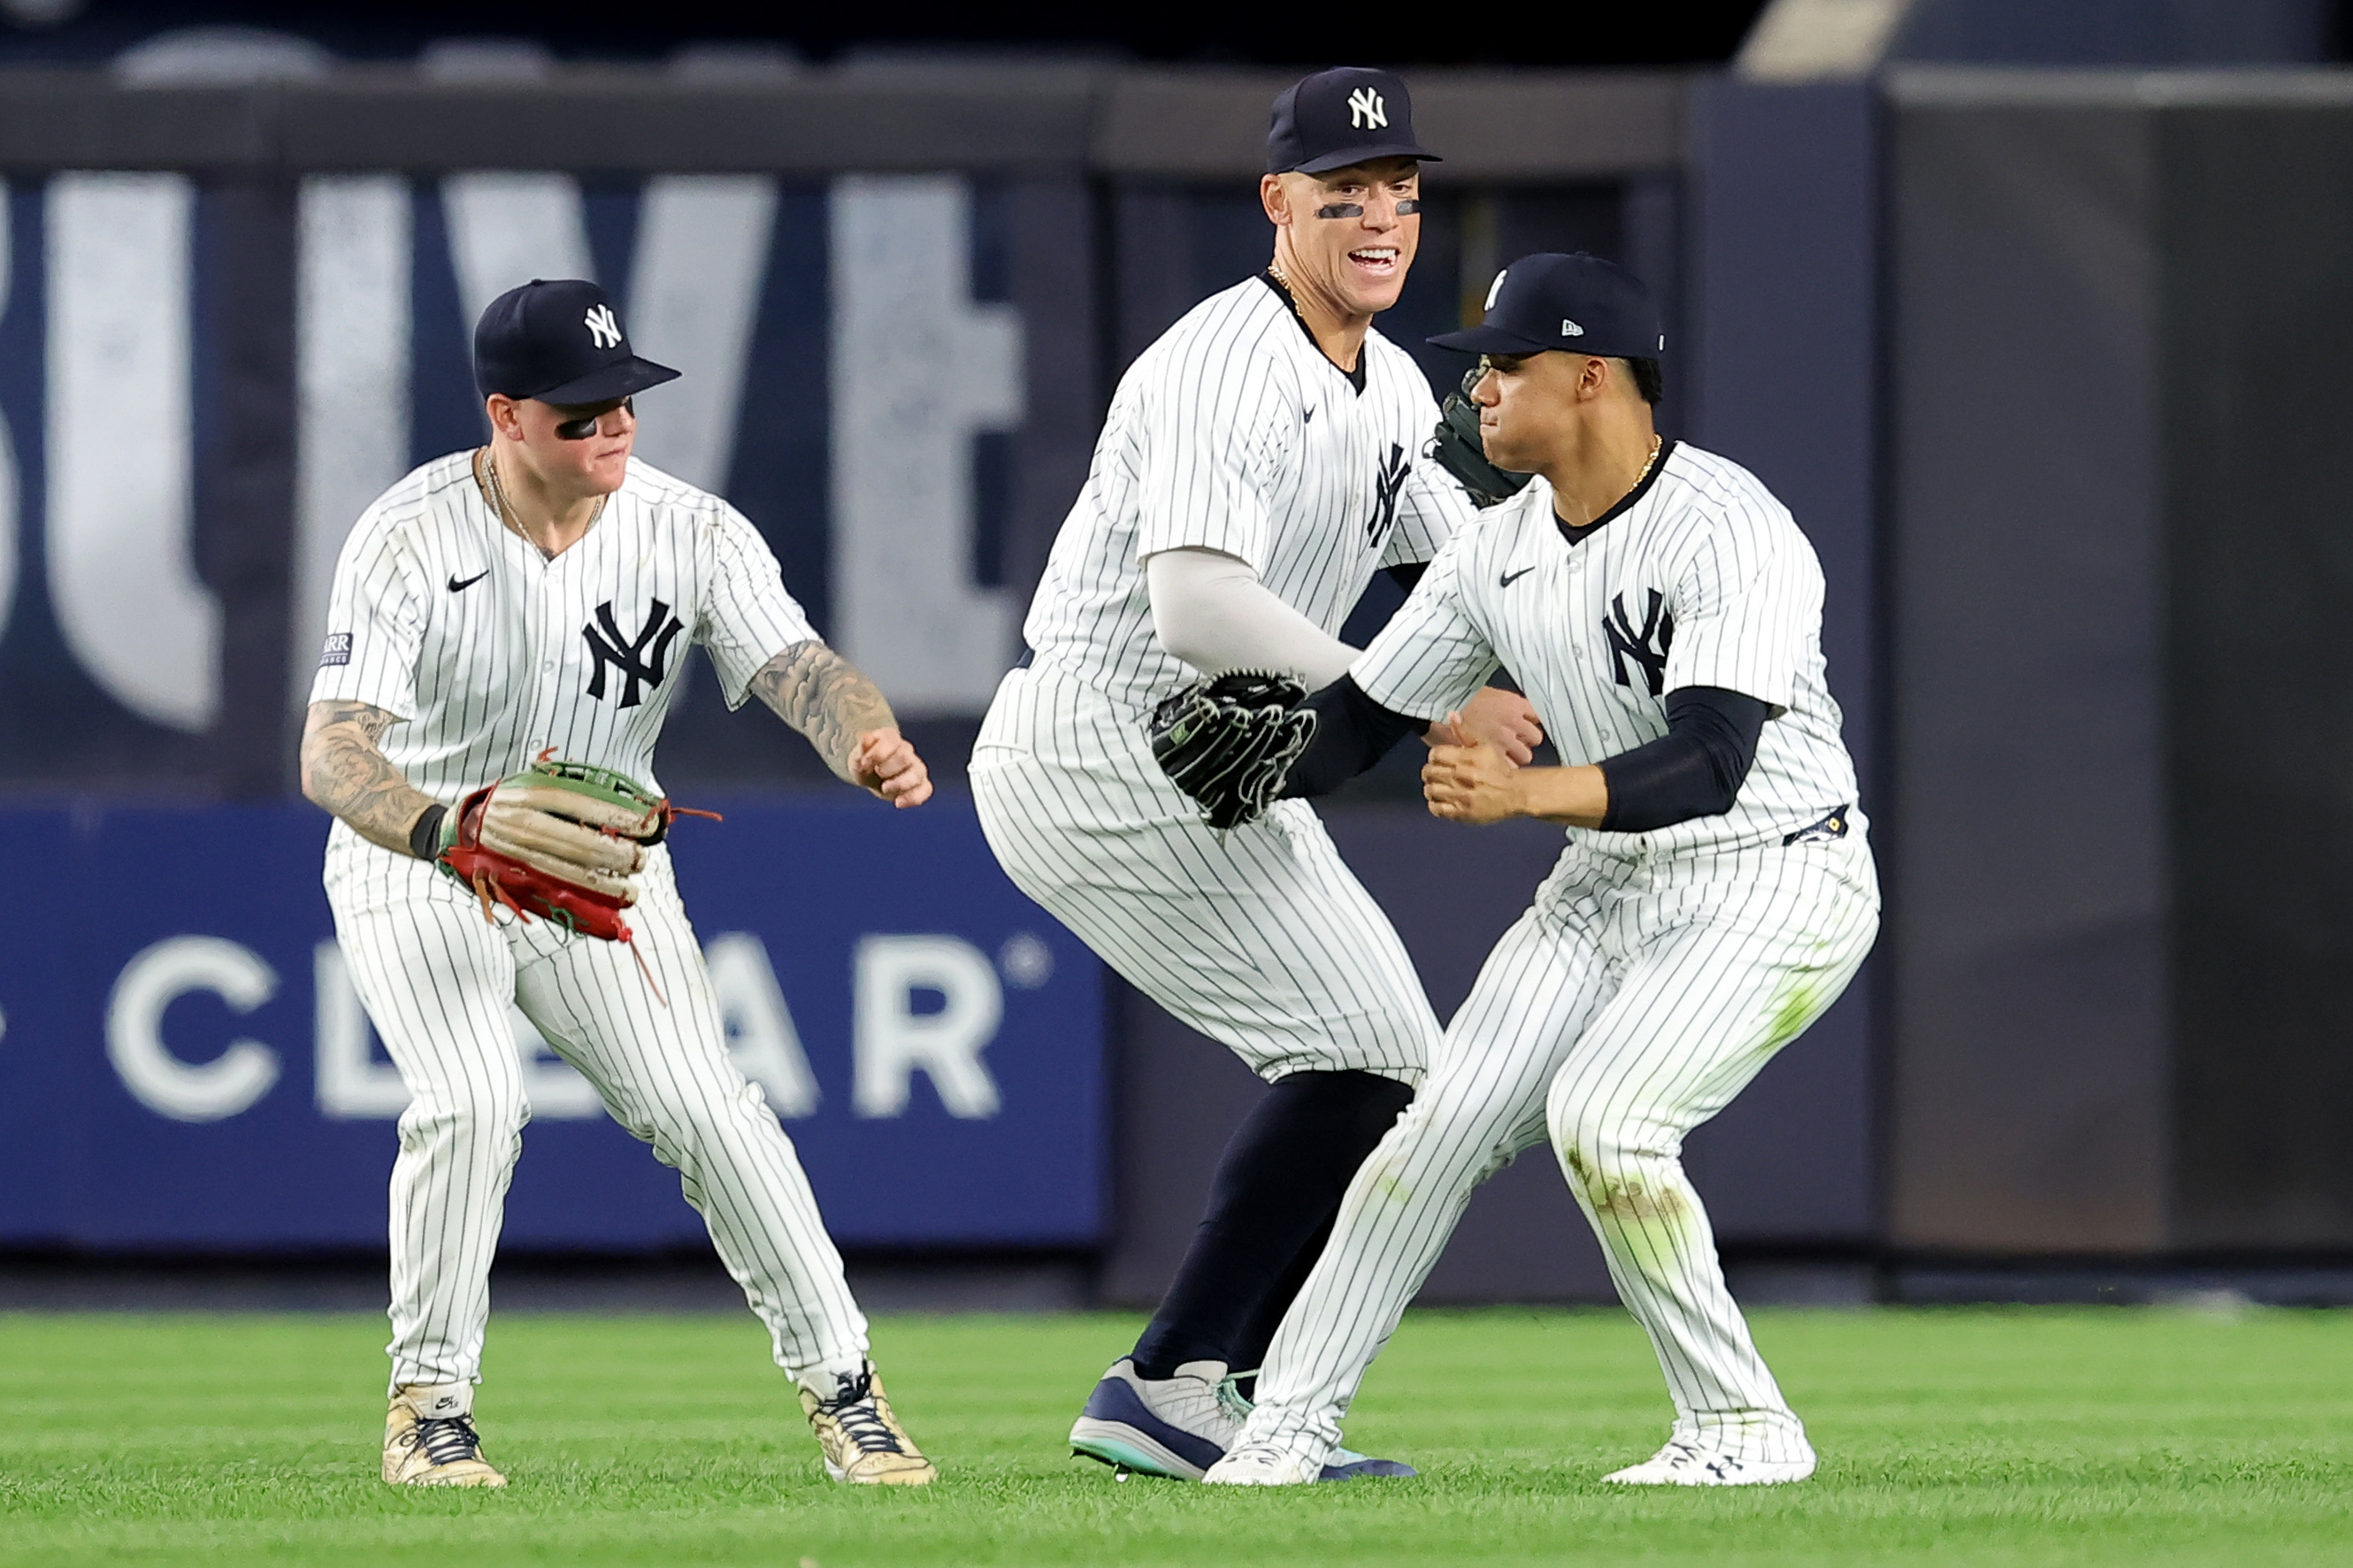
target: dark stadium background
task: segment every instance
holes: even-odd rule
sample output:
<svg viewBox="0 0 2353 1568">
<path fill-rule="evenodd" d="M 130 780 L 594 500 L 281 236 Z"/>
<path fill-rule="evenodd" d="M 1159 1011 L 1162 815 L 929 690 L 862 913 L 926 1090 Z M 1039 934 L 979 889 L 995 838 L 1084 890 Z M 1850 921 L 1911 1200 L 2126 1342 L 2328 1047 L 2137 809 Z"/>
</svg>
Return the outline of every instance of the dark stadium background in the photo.
<svg viewBox="0 0 2353 1568">
<path fill-rule="evenodd" d="M 1890 894 L 1888 924 L 1865 981 L 1691 1150 L 1739 1289 L 1752 1300 L 2125 1300 L 2206 1287 L 2287 1300 L 2353 1299 L 2353 1007 L 2348 1002 L 2353 562 L 2342 546 L 2353 305 L 2353 5 L 2306 0 L 1918 0 L 1887 52 L 1862 69 L 1772 79 L 1740 63 L 1757 4 L 1367 14 L 1346 49 L 1420 70 L 1431 120 L 1461 128 L 1392 335 L 1410 342 L 1459 319 L 1494 266 L 1531 248 L 1594 248 L 1648 272 L 1675 323 L 1668 427 L 1756 468 L 1809 526 L 1832 584 L 1826 638 Z M 0 142 L 12 282 L 0 310 L 0 418 L 14 434 L 13 601 L 0 599 L 0 784 L 64 893 L 0 920 L 1 1301 L 373 1300 L 381 1257 L 351 1232 L 390 1125 L 319 1121 L 292 1043 L 310 1028 L 316 815 L 290 796 L 299 189 L 309 172 L 397 171 L 416 225 L 410 444 L 419 455 L 469 440 L 459 300 L 436 182 L 496 162 L 500 125 L 532 139 L 531 169 L 576 174 L 586 255 L 617 279 L 643 235 L 643 195 L 653 146 L 741 173 L 713 102 L 784 146 L 814 93 L 862 92 L 806 154 L 782 155 L 727 488 L 763 525 L 828 634 L 842 545 L 829 494 L 828 216 L 843 179 L 930 171 L 959 179 L 971 304 L 1022 324 L 1024 416 L 958 437 L 970 584 L 1024 603 L 1118 369 L 1180 310 L 1261 259 L 1248 126 L 1284 69 L 1327 63 L 1331 43 L 1297 16 L 1213 5 L 1138 15 L 915 5 L 765 23 L 747 10 L 573 5 L 555 21 L 438 3 L 382 8 L 10 0 L 0 7 Z M 45 196 L 60 171 L 175 170 L 189 175 L 189 571 L 222 613 L 216 700 L 195 721 L 161 721 L 95 675 L 37 498 L 51 432 Z M 1068 1051 L 1082 1103 L 1008 1101 L 1004 1133 L 1063 1141 L 997 1215 L 878 1215 L 851 1250 L 871 1300 L 1026 1305 L 1147 1301 L 1176 1261 L 1218 1143 L 1256 1091 L 1249 1077 L 1050 934 L 1062 993 L 1037 984 L 1039 1049 Z M 659 1170 L 594 1116 L 534 1125 L 524 1163 L 501 1300 L 721 1300 L 730 1291 Z M 292 1075 L 250 1114 L 195 1128 L 132 1102 L 105 1057 L 100 1012 L 132 947 L 235 917 L 286 981 L 257 1030 Z M 1419 816 L 1405 757 L 1331 808 L 1334 835 L 1406 932 L 1443 1016 L 1549 858 L 1541 829 L 1457 833 Z M 1584 1228 L 1540 1150 L 1481 1194 L 1426 1300 L 1596 1300 L 1609 1289 Z M 704 677 L 662 752 L 670 789 L 729 801 L 757 842 L 789 845 L 849 809 L 766 716 L 721 714 Z M 1014 998 L 1030 928 L 996 906 L 970 840 L 913 851 L 862 819 L 842 832 L 913 879 L 946 866 L 941 916 L 996 955 Z M 712 906 L 765 940 L 821 1079 L 840 997 L 797 990 L 793 961 L 853 929 L 762 923 L 754 895 L 712 870 Z M 901 1134 L 1001 1172 L 1008 1157 L 919 1093 Z M 200 1064 L 245 1026 L 203 996 L 169 1013 L 174 1051 Z M 914 730 L 953 785 L 976 708 L 934 703 Z M 329 153 L 291 133 L 350 92 L 375 116 Z M 854 1163 L 873 1133 L 822 1110 L 796 1136 Z M 322 1219 L 270 1190 L 325 1171 L 356 1195 Z M 966 155 L 1018 121 L 1034 145 Z"/>
</svg>

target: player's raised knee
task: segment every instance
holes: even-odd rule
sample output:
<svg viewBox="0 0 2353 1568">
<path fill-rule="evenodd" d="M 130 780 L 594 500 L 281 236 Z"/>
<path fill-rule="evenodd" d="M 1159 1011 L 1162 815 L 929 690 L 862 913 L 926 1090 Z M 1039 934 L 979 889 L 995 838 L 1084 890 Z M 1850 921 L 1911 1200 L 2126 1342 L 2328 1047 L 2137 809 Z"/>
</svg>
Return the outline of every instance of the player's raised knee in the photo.
<svg viewBox="0 0 2353 1568">
<path fill-rule="evenodd" d="M 1599 1214 L 1628 1218 L 1648 1218 L 1662 1215 L 1665 1206 L 1681 1205 L 1673 1185 L 1662 1180 L 1662 1151 L 1641 1137 L 1625 1118 L 1604 1108 L 1556 1094 L 1547 1109 L 1547 1129 L 1566 1177 Z"/>
</svg>

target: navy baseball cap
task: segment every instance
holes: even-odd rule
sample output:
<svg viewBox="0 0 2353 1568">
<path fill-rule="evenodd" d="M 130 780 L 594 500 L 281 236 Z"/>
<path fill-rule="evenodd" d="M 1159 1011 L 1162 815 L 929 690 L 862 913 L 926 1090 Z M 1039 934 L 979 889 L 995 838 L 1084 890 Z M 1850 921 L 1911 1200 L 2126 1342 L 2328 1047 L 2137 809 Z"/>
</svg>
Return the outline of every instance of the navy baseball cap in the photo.
<svg viewBox="0 0 2353 1568">
<path fill-rule="evenodd" d="M 485 310 L 475 329 L 473 350 L 475 380 L 480 393 L 575 406 L 617 399 L 676 378 L 680 372 L 636 356 L 605 292 L 594 282 L 580 279 L 534 280 L 499 296 Z"/>
<path fill-rule="evenodd" d="M 1540 253 L 1516 259 L 1496 276 L 1487 297 L 1482 324 L 1426 339 L 1430 344 L 1473 353 L 1505 355 L 1559 350 L 1599 357 L 1658 359 L 1663 356 L 1664 342 L 1659 313 L 1647 287 L 1630 272 L 1605 258 L 1582 253 Z"/>
<path fill-rule="evenodd" d="M 1268 173 L 1317 174 L 1385 158 L 1403 157 L 1433 162 L 1442 160 L 1419 145 L 1412 130 L 1410 100 L 1404 81 L 1392 72 L 1368 68 L 1337 68 L 1312 75 L 1288 88 L 1274 100 L 1268 140 Z"/>
</svg>

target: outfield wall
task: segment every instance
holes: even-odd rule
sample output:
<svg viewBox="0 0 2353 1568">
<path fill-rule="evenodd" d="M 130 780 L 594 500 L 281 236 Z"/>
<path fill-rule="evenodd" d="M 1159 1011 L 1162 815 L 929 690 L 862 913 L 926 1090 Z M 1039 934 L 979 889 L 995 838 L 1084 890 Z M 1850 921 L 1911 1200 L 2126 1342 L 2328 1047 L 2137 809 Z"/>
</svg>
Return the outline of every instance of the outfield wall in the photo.
<svg viewBox="0 0 2353 1568">
<path fill-rule="evenodd" d="M 387 1177 L 407 1096 L 353 990 L 319 881 L 325 817 L 301 805 L 32 811 L 22 818 L 49 848 L 58 888 L 45 915 L 0 943 L 0 996 L 7 999 L 0 1080 L 13 1131 L 0 1144 L 0 1246 L 226 1252 L 363 1248 L 383 1245 Z M 1103 973 L 1092 955 L 1004 880 L 963 802 L 906 816 L 849 797 L 820 805 L 717 799 L 724 823 L 690 822 L 671 837 L 677 877 L 703 944 L 733 1056 L 788 1127 L 838 1239 L 863 1247 L 1099 1247 L 1110 1234 Z M 640 1250 L 698 1244 L 702 1231 L 670 1172 L 605 1113 L 596 1093 L 516 1011 L 512 1018 L 532 1115 L 504 1234 L 519 1248 Z"/>
<path fill-rule="evenodd" d="M 2353 1022 L 2344 979 L 2353 957 L 2348 606 L 2353 606 L 2345 436 L 2353 406 L 2353 78 L 2344 73 L 2075 73 L 1915 69 L 1895 77 L 1888 100 L 1887 577 L 1892 924 L 1888 1239 L 1898 1247 L 1989 1254 L 2335 1253 L 2353 1246 Z"/>
<path fill-rule="evenodd" d="M 2341 444 L 2353 96 L 2341 74 L 1964 71 L 1913 68 L 1877 81 L 1790 87 L 1657 74 L 1416 73 L 1423 132 L 1438 146 L 1420 259 L 1384 331 L 1409 345 L 1473 313 L 1495 266 L 1532 248 L 1587 248 L 1624 258 L 1661 289 L 1674 344 L 1662 424 L 1750 465 L 1794 508 L 1830 579 L 1824 639 L 1891 900 L 1885 936 L 1862 983 L 1690 1150 L 1728 1246 L 1872 1258 L 2336 1250 L 2353 1244 L 2343 1025 L 2340 811 Z M 821 628 L 884 681 L 957 803 L 963 757 L 1120 370 L 1190 303 L 1260 266 L 1269 239 L 1253 195 L 1264 106 L 1280 79 L 1250 73 L 912 67 L 811 73 L 771 85 L 690 89 L 650 72 L 563 71 L 541 84 L 459 87 L 371 69 L 285 88 L 131 89 L 86 73 L 0 72 L 0 786 L 111 822 L 133 800 L 193 813 L 234 801 L 291 826 L 292 742 L 332 551 L 359 506 L 410 463 L 480 438 L 464 353 L 472 310 L 523 276 L 586 272 L 617 291 L 641 349 L 689 372 L 644 405 L 647 458 L 730 492 L 762 528 Z M 1114 1295 L 1149 1298 L 1180 1250 L 1215 1149 L 1256 1090 L 1216 1049 L 1104 981 L 1099 1209 L 1051 1242 L 1102 1250 Z M 1551 856 L 1535 829 L 1465 834 L 1419 816 L 1407 754 L 1329 808 L 1335 837 L 1398 920 L 1443 1013 Z M 1589 1246 L 1543 1160 L 1525 1161 L 1482 1194 L 1432 1290 L 1508 1298 L 1598 1289 Z M 763 795 L 776 812 L 845 809 L 806 747 L 759 713 L 727 715 L 699 660 L 661 752 L 673 791 Z M 0 1072 L 34 1070 L 47 994 L 78 967 L 12 968 Z M 1048 1229 L 944 1230 L 861 1230 L 877 1245 L 1045 1245 Z M 79 981 L 69 1068 L 95 1085 L 96 981 Z M 289 1008 L 317 955 L 289 936 L 266 959 Z M 138 900 L 132 861 L 98 856 L 90 899 Z M 1363 637 L 1396 600 L 1377 583 L 1351 628 Z M 26 952 L 60 939 L 23 915 L 6 931 Z M 789 868 L 800 827 L 762 841 Z M 1425 350 L 1434 385 L 1461 366 Z"/>
<path fill-rule="evenodd" d="M 863 936 L 944 934 L 987 956 L 1005 984 L 1004 932 L 967 925 L 1002 883 L 972 847 L 928 862 L 892 839 L 905 823 L 971 820 L 956 785 L 976 717 L 1018 647 L 1015 622 L 1087 461 L 1100 410 L 1126 360 L 1198 299 L 1262 266 L 1270 237 L 1254 196 L 1267 102 L 1283 82 L 1258 73 L 914 68 L 813 72 L 770 85 L 685 89 L 654 72 L 562 71 L 543 83 L 464 87 L 363 68 L 302 86 L 127 89 L 89 73 L 0 72 L 0 786 L 67 801 L 95 834 L 73 922 L 32 934 L 0 983 L 0 1090 L 13 1105 L 72 1107 L 37 1138 L 0 1241 L 103 1247 L 313 1245 L 367 1238 L 366 1190 L 389 1158 L 388 1124 L 322 1113 L 316 1084 L 322 913 L 306 858 L 317 818 L 290 795 L 293 742 L 335 548 L 361 505 L 412 463 L 480 438 L 465 335 L 484 300 L 529 275 L 588 274 L 615 290 L 639 349 L 688 373 L 641 405 L 646 459 L 729 493 L 763 530 L 819 627 L 882 681 L 949 786 L 941 805 L 855 839 L 916 903 Z M 1071 1091 L 1103 1085 L 1093 1117 L 1027 1108 L 1010 1088 L 994 1118 L 955 1119 L 920 1072 L 904 1119 L 856 1117 L 847 910 L 815 948 L 765 926 L 740 870 L 713 895 L 686 889 L 707 937 L 757 940 L 827 1094 L 795 1128 L 828 1205 L 853 1164 L 893 1168 L 892 1134 L 921 1123 L 946 1140 L 868 1198 L 954 1184 L 996 1217 L 976 1226 L 918 1194 L 892 1213 L 835 1215 L 852 1246 L 1109 1247 L 1121 1290 L 1142 1295 L 1198 1212 L 1198 1183 L 1254 1082 L 1081 958 L 1056 963 L 1105 991 L 1098 1015 L 1050 1030 Z M 1419 73 L 1419 125 L 1446 153 L 1411 289 L 1384 328 L 1403 343 L 1457 325 L 1501 262 L 1529 248 L 1588 248 L 1628 258 L 1681 314 L 1687 84 L 1675 76 Z M 1550 834 L 1482 836 L 1470 852 L 1409 807 L 1335 806 L 1335 831 L 1388 895 L 1419 954 L 1457 992 L 1549 860 Z M 278 1073 L 252 1105 L 204 1126 L 155 1111 L 105 1055 L 110 995 L 138 951 L 177 938 L 235 943 L 274 978 L 248 1016 L 198 987 L 148 1032 L 198 1070 L 251 1038 Z M 772 900 L 797 897 L 802 843 L 845 806 L 805 746 L 760 712 L 729 715 L 699 660 L 660 752 L 664 782 L 681 796 L 786 791 L 751 816 Z M 691 1217 L 617 1129 L 541 1110 L 517 1190 L 517 1246 L 658 1246 L 691 1234 Z M 1546 1161 L 1529 1161 L 1480 1200 L 1484 1229 L 1449 1262 L 1473 1293 L 1531 1297 L 1603 1289 L 1589 1243 Z M 183 891 L 172 931 L 98 920 L 111 898 L 153 901 L 110 844 L 209 820 L 261 824 L 263 860 L 243 877 L 274 911 L 244 937 L 208 907 L 214 856 L 165 854 L 158 875 Z M 1103 1173 L 1053 1194 L 952 1163 L 996 1138 Z M 1477 886 L 1426 893 L 1427 868 L 1451 858 L 1482 868 Z M 554 1105 L 578 1109 L 580 1086 L 540 1061 Z M 1364 794 L 1411 799 L 1408 759 Z M 555 1198 L 573 1188 L 634 1195 L 567 1211 Z M 245 1187 L 211 1203 L 188 1169 Z M 1425 350 L 1434 380 L 1450 384 L 1462 366 Z M 331 1180 L 275 1182 L 291 1162 Z M 1395 604 L 1384 582 L 1359 631 Z"/>
</svg>

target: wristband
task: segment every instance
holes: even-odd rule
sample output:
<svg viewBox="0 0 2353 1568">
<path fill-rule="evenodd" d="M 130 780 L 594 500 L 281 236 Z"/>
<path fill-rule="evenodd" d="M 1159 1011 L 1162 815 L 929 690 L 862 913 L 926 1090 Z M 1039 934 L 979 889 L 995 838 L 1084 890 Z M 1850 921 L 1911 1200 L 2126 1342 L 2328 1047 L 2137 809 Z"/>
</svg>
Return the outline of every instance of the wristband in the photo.
<svg viewBox="0 0 2353 1568">
<path fill-rule="evenodd" d="M 437 803 L 427 806 L 412 827 L 409 836 L 409 847 L 413 855 L 420 860 L 433 861 L 438 858 L 440 831 L 448 811 L 446 805 Z"/>
</svg>

